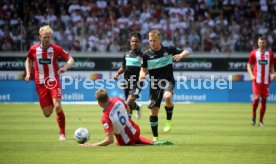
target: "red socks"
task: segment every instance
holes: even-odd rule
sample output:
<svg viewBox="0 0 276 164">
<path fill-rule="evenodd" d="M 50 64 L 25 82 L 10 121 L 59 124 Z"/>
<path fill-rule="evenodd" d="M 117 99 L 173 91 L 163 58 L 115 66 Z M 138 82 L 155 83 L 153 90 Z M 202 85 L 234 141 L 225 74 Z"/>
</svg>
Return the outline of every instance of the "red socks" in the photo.
<svg viewBox="0 0 276 164">
<path fill-rule="evenodd" d="M 153 141 L 149 139 L 142 136 L 139 136 L 139 139 L 138 144 L 145 144 L 152 145 L 153 143 Z"/>
<path fill-rule="evenodd" d="M 256 118 L 256 113 L 258 106 L 259 98 L 253 100 L 253 105 L 252 114 L 253 118 Z"/>
<path fill-rule="evenodd" d="M 258 120 L 262 123 L 263 123 L 263 119 L 265 114 L 266 108 L 266 98 L 262 98 L 260 112 L 260 120 Z"/>
<path fill-rule="evenodd" d="M 259 122 L 263 123 L 263 119 L 265 114 L 266 108 L 266 103 L 267 99 L 265 98 L 261 98 L 261 102 L 260 113 L 260 117 Z M 258 106 L 259 99 L 254 99 L 253 102 L 253 107 L 252 114 L 253 118 L 256 118 L 256 113 Z"/>
<path fill-rule="evenodd" d="M 56 119 L 60 129 L 60 134 L 65 134 L 65 116 L 63 110 L 59 111 L 61 112 L 56 113 Z"/>
</svg>

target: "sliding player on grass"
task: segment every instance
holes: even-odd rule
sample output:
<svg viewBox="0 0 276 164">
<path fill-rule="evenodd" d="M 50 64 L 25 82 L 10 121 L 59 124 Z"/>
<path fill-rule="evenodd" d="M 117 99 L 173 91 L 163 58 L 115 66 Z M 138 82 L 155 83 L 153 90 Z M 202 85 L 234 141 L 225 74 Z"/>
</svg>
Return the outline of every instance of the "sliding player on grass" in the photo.
<svg viewBox="0 0 276 164">
<path fill-rule="evenodd" d="M 141 136 L 140 133 L 140 128 L 132 119 L 128 117 L 129 108 L 127 104 L 125 104 L 123 100 L 118 97 L 110 98 L 109 97 L 105 89 L 99 89 L 96 93 L 96 97 L 99 106 L 103 108 L 103 113 L 101 121 L 103 125 L 104 130 L 106 134 L 106 138 L 99 142 L 95 143 L 91 143 L 81 144 L 81 146 L 86 147 L 106 146 L 112 144 L 114 141 L 114 134 L 117 141 L 117 145 L 130 145 L 141 144 L 152 145 L 156 144 L 161 145 L 168 145 L 173 144 L 168 141 L 158 142 L 160 143 L 155 143 L 151 140 Z"/>
</svg>

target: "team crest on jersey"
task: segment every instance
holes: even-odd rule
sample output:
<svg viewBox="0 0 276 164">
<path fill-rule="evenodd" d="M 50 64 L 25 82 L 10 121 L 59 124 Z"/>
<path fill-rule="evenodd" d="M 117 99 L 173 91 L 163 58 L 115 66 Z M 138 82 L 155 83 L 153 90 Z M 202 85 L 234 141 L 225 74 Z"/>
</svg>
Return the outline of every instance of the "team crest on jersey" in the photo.
<svg viewBox="0 0 276 164">
<path fill-rule="evenodd" d="M 53 52 L 48 52 L 48 57 L 51 57 L 49 58 L 53 57 Z"/>
<path fill-rule="evenodd" d="M 104 125 L 103 123 L 104 129 L 108 129 L 109 127 L 108 123 L 104 123 Z"/>
</svg>

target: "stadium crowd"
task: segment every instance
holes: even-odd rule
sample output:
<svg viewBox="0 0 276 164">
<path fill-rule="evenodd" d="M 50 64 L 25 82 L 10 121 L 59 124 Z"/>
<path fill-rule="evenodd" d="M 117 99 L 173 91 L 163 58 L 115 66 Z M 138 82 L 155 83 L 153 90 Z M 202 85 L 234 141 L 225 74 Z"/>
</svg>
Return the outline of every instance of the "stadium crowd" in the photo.
<svg viewBox="0 0 276 164">
<path fill-rule="evenodd" d="M 0 51 L 27 51 L 32 44 L 38 41 L 38 28 L 45 24 L 49 24 L 55 31 L 53 38 L 54 42 L 59 45 L 70 51 L 82 51 L 113 52 L 124 51 L 128 49 L 128 44 L 129 33 L 135 31 L 140 31 L 144 39 L 142 40 L 145 48 L 147 45 L 147 35 L 150 30 L 157 29 L 162 32 L 162 44 L 167 45 L 173 45 L 196 52 L 221 52 L 228 53 L 249 51 L 256 46 L 255 42 L 260 35 L 268 37 L 268 48 L 276 51 L 276 0 L 200 0 L 196 1 L 192 0 L 90 0 L 25 0 L 1 0 L 0 5 Z"/>
</svg>

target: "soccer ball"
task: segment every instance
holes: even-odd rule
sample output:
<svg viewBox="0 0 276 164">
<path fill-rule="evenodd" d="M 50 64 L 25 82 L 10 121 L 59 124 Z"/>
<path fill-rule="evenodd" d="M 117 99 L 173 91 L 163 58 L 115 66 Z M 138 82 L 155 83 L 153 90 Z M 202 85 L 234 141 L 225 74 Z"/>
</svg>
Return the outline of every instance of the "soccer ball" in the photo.
<svg viewBox="0 0 276 164">
<path fill-rule="evenodd" d="M 89 131 L 85 128 L 79 128 L 75 130 L 74 135 L 74 139 L 80 144 L 82 144 L 88 141 L 90 136 L 90 135 Z"/>
</svg>

